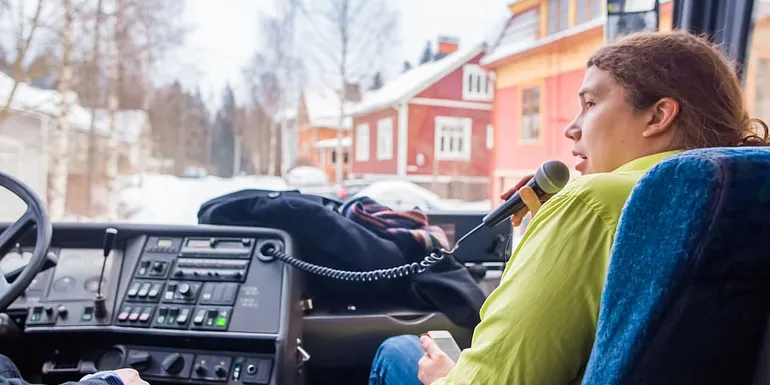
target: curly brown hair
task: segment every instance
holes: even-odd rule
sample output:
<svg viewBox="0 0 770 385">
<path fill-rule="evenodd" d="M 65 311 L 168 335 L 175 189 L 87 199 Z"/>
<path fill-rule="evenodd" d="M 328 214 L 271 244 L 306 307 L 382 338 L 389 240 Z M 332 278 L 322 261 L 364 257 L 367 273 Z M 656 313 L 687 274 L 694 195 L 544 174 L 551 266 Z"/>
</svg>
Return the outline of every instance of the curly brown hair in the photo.
<svg viewBox="0 0 770 385">
<path fill-rule="evenodd" d="M 740 83 L 731 63 L 721 52 L 718 47 L 703 37 L 683 32 L 642 32 L 629 35 L 599 49 L 588 61 L 587 65 L 606 71 L 627 91 L 627 102 L 638 111 L 646 109 L 664 97 L 670 97 L 678 102 L 680 110 L 674 121 L 677 145 L 685 149 L 714 147 L 755 146 L 770 146 L 768 125 L 760 120 L 750 118 L 744 104 Z"/>
</svg>

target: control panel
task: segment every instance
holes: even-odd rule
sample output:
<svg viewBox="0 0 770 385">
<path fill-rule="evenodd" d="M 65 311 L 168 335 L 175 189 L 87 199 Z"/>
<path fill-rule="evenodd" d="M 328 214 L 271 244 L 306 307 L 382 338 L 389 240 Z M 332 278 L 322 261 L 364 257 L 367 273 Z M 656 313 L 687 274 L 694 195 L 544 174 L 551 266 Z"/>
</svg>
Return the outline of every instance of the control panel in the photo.
<svg viewBox="0 0 770 385">
<path fill-rule="evenodd" d="M 29 327 L 68 326 L 89 326 L 110 325 L 110 317 L 97 313 L 94 304 L 94 298 L 99 288 L 103 294 L 110 296 L 117 287 L 116 280 L 111 278 L 111 273 L 119 273 L 119 265 L 122 260 L 122 252 L 114 250 L 105 258 L 101 249 L 95 248 L 51 248 L 48 252 L 57 256 L 57 264 L 51 269 L 45 270 L 38 274 L 26 291 L 11 307 L 25 306 L 28 312 L 25 324 Z M 15 268 L 29 264 L 30 252 L 9 252 L 2 261 L 10 260 L 8 264 L 0 264 L 3 271 L 9 271 L 9 265 Z M 106 276 L 100 276 L 103 266 Z"/>
<path fill-rule="evenodd" d="M 175 383 L 203 383 L 229 385 L 263 385 L 271 382 L 276 363 L 273 355 L 267 354 L 242 353 L 222 351 L 205 351 L 185 349 L 176 349 L 130 345 L 114 345 L 104 350 L 92 359 L 69 362 L 48 361 L 44 366 L 43 371 L 46 375 L 74 372 L 79 367 L 86 367 L 93 371 L 104 371 L 122 368 L 134 368 L 142 378 L 152 383 L 161 381 Z"/>
<path fill-rule="evenodd" d="M 144 379 L 164 379 L 202 381 L 208 382 L 253 385 L 269 384 L 273 363 L 272 356 L 256 356 L 234 355 L 230 353 L 214 353 L 208 352 L 204 354 L 193 351 L 183 351 L 163 349 L 148 349 L 141 347 L 128 347 L 124 349 L 125 362 L 123 366 L 136 369 Z"/>
<path fill-rule="evenodd" d="M 267 310 L 267 305 L 279 305 L 281 277 L 280 264 L 263 264 L 255 257 L 256 247 L 260 240 L 256 238 L 199 237 L 161 237 L 151 236 L 145 244 L 119 308 L 115 313 L 115 325 L 124 327 L 188 330 L 217 332 L 229 330 L 234 314 L 240 313 L 241 319 L 235 329 L 245 332 L 277 332 L 277 317 L 274 323 L 276 328 L 269 330 L 255 330 L 254 325 L 259 326 L 259 318 L 267 318 L 266 314 L 257 315 L 257 306 Z M 247 326 L 247 315 L 252 312 L 251 325 Z"/>
<path fill-rule="evenodd" d="M 293 269 L 280 262 L 264 262 L 260 250 L 269 243 L 291 252 L 293 244 L 286 233 L 270 229 L 211 226 L 156 226 L 128 224 L 112 227 L 101 224 L 55 224 L 56 244 L 49 249 L 58 256 L 58 263 L 40 272 L 24 294 L 10 307 L 23 323 L 25 335 L 38 346 L 50 346 L 55 358 L 43 364 L 43 372 L 52 382 L 57 375 L 73 378 L 99 370 L 132 366 L 150 381 L 195 384 L 215 383 L 255 385 L 296 382 L 299 375 L 301 335 L 300 283 L 293 279 Z M 3 259 L 3 270 L 13 270 L 28 263 L 31 239 Z M 81 348 L 72 348 L 73 338 L 88 342 Z M 105 338 L 81 338 L 94 331 Z"/>
</svg>

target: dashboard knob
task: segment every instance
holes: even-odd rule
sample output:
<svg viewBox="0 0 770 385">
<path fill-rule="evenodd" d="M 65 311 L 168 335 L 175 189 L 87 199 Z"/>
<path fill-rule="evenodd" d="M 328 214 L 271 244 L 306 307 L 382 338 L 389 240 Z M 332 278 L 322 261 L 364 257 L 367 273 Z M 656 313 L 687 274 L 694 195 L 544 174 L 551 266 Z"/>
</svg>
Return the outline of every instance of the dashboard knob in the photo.
<svg viewBox="0 0 770 385">
<path fill-rule="evenodd" d="M 57 309 L 57 311 L 60 317 L 65 318 L 67 317 L 68 313 L 68 309 L 63 305 L 59 305 Z"/>
<path fill-rule="evenodd" d="M 147 369 L 149 366 L 152 358 L 149 352 L 143 351 L 130 351 L 126 359 L 126 364 L 136 370 L 141 371 Z"/>
<path fill-rule="evenodd" d="M 152 270 L 159 273 L 160 272 L 162 271 L 164 266 L 163 263 L 155 261 L 152 266 Z"/>
<path fill-rule="evenodd" d="M 181 283 L 178 288 L 179 295 L 180 294 L 184 296 L 189 296 L 191 293 L 191 288 L 189 284 L 185 283 Z"/>
<path fill-rule="evenodd" d="M 176 374 L 182 371 L 185 365 L 185 358 L 178 353 L 172 353 L 164 358 L 161 364 L 164 371 L 171 374 Z"/>
<path fill-rule="evenodd" d="M 207 368 L 203 365 L 199 363 L 194 366 L 194 372 L 199 376 L 205 376 L 207 371 Z"/>
<path fill-rule="evenodd" d="M 219 377 L 224 377 L 227 375 L 227 371 L 223 366 L 217 365 L 214 370 L 215 370 L 215 374 Z"/>
</svg>

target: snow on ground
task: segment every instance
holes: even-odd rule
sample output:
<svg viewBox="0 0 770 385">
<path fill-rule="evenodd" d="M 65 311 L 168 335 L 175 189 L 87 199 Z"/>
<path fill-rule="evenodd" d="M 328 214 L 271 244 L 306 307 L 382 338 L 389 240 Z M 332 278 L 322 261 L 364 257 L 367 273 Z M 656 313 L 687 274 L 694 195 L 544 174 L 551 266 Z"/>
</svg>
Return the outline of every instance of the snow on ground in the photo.
<svg viewBox="0 0 770 385">
<path fill-rule="evenodd" d="M 233 192 L 245 189 L 290 190 L 288 184 L 281 177 L 259 176 L 243 176 L 230 179 L 210 176 L 196 179 L 188 179 L 167 175 L 144 175 L 131 178 L 121 192 L 121 205 L 122 211 L 129 213 L 128 221 L 132 222 L 143 223 L 197 224 L 197 212 L 201 205 L 210 199 Z"/>
<path fill-rule="evenodd" d="M 200 178 L 181 178 L 169 175 L 143 175 L 131 177 L 122 181 L 120 208 L 130 222 L 156 224 L 164 223 L 173 224 L 196 224 L 198 208 L 205 202 L 216 197 L 244 189 L 289 190 L 294 188 L 281 177 L 261 176 L 243 176 L 230 179 L 211 176 Z M 389 207 L 396 209 L 410 209 L 417 207 L 426 210 L 479 211 L 488 211 L 490 207 L 489 201 L 467 202 L 456 200 L 444 200 L 434 193 L 411 182 L 396 180 L 388 180 L 375 182 L 358 192 L 356 196 L 365 195 Z"/>
</svg>

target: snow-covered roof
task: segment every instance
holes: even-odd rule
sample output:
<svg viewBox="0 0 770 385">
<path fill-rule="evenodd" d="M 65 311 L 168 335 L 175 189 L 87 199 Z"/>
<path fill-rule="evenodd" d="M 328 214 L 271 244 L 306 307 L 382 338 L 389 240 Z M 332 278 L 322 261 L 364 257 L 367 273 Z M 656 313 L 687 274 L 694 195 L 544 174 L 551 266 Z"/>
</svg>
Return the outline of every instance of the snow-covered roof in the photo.
<svg viewBox="0 0 770 385">
<path fill-rule="evenodd" d="M 54 119 L 59 116 L 62 99 L 61 94 L 55 90 L 45 90 L 36 88 L 22 82 L 16 83 L 11 77 L 0 71 L 0 108 L 4 107 L 15 84 L 16 89 L 11 100 L 11 109 L 18 112 L 47 116 Z M 140 110 L 119 110 L 116 117 L 118 134 L 121 141 L 133 143 L 137 141 L 148 118 L 147 114 Z M 91 123 L 91 111 L 79 104 L 78 95 L 74 92 L 68 92 L 66 99 L 69 103 L 69 122 L 74 130 L 89 131 Z M 96 117 L 94 124 L 97 133 L 107 135 L 110 129 L 109 115 L 106 109 L 97 109 L 94 113 Z"/>
<path fill-rule="evenodd" d="M 320 127 L 339 128 L 340 105 L 339 101 L 339 97 L 336 92 L 328 90 L 327 91 L 305 90 L 303 96 L 307 110 L 310 125 L 314 127 Z M 349 114 L 355 106 L 355 102 L 347 102 L 343 104 L 345 117 L 342 123 L 342 129 L 349 130 L 352 126 L 352 119 Z"/>
<path fill-rule="evenodd" d="M 388 107 L 397 102 L 412 98 L 472 59 L 484 51 L 485 47 L 483 43 L 462 48 L 438 60 L 423 64 L 406 72 L 391 80 L 387 81 L 383 87 L 364 96 L 362 102 L 357 105 L 353 113 L 355 115 L 367 113 L 381 108 Z"/>
<path fill-rule="evenodd" d="M 22 82 L 17 83 L 9 76 L 0 70 L 0 107 L 4 107 L 8 101 L 9 97 L 15 85 L 16 89 L 11 100 L 10 107 L 13 111 L 35 114 L 47 115 L 54 118 L 60 114 L 60 106 L 63 99 L 58 91 L 38 89 Z M 78 98 L 77 94 L 73 92 L 68 92 L 65 99 L 69 105 L 69 119 L 70 123 L 80 129 L 90 127 L 90 114 L 88 110 L 78 104 Z"/>
<path fill-rule="evenodd" d="M 481 65 L 488 65 L 511 56 L 542 46 L 546 45 L 565 38 L 570 37 L 597 27 L 603 26 L 606 18 L 605 14 L 589 21 L 572 27 L 540 39 L 500 40 L 481 60 Z"/>
<path fill-rule="evenodd" d="M 290 107 L 276 112 L 273 120 L 278 123 L 282 122 L 284 118 L 287 120 L 292 120 L 297 118 L 298 111 L 298 107 Z"/>
<path fill-rule="evenodd" d="M 540 39 L 534 38 L 505 39 L 506 35 L 507 29 L 519 27 L 517 26 L 506 25 L 506 30 L 503 31 L 500 38 L 484 57 L 480 60 L 482 65 L 488 65 L 511 56 L 564 39 L 595 28 L 604 26 L 606 19 L 606 14 L 602 14 L 597 17 L 584 23 L 572 27 L 545 37 Z M 660 0 L 660 4 L 668 3 L 672 0 Z M 770 0 L 759 0 L 765 2 Z"/>
<path fill-rule="evenodd" d="M 339 142 L 341 143 L 341 147 L 348 148 L 352 146 L 352 141 L 351 137 L 343 137 L 340 142 L 336 138 L 327 139 L 316 142 L 313 146 L 315 148 L 336 148 L 338 143 Z"/>
</svg>

